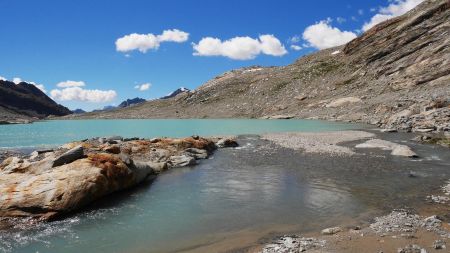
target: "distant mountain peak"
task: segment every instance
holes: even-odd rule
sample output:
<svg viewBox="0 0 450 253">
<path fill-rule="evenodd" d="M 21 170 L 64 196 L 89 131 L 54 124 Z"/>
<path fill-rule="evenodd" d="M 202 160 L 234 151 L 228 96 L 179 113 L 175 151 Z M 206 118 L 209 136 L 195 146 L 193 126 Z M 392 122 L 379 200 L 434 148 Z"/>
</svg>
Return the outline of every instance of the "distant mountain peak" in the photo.
<svg viewBox="0 0 450 253">
<path fill-rule="evenodd" d="M 25 118 L 29 117 L 38 118 L 43 118 L 52 115 L 61 116 L 73 113 L 69 109 L 61 105 L 59 105 L 33 84 L 25 82 L 21 82 L 17 84 L 13 82 L 4 80 L 0 80 L 0 107 L 3 108 L 0 112 L 0 117 L 9 120 L 14 120 L 14 118 Z M 8 116 L 5 112 L 8 111 Z"/>
<path fill-rule="evenodd" d="M 128 99 L 124 101 L 117 106 L 120 108 L 122 108 L 130 106 L 141 103 L 145 102 L 146 100 L 142 98 L 136 97 L 137 98 L 129 99 Z"/>
<path fill-rule="evenodd" d="M 160 98 L 161 99 L 167 99 L 177 96 L 177 95 L 185 92 L 189 92 L 190 91 L 189 89 L 184 87 L 181 87 L 176 90 L 172 92 L 167 95 Z"/>
</svg>

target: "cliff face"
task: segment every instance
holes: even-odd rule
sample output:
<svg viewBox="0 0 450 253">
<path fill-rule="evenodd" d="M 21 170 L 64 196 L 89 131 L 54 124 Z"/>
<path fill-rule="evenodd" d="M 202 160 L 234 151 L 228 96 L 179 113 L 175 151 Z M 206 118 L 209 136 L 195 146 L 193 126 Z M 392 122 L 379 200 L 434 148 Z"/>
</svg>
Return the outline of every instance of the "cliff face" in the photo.
<svg viewBox="0 0 450 253">
<path fill-rule="evenodd" d="M 19 119 L 42 118 L 50 115 L 63 116 L 71 113 L 71 111 L 65 107 L 60 105 L 55 102 L 44 93 L 36 87 L 34 85 L 23 82 L 17 84 L 7 81 L 0 81 L 0 121 L 14 121 Z"/>
<path fill-rule="evenodd" d="M 87 114 L 82 117 L 95 118 L 203 118 L 248 117 L 253 118 L 268 117 L 281 114 L 301 118 L 314 118 L 363 122 L 404 129 L 412 129 L 450 131 L 450 110 L 449 106 L 450 84 L 450 5 L 447 0 L 428 0 L 405 15 L 389 20 L 374 27 L 358 38 L 343 46 L 325 50 L 300 58 L 293 64 L 283 67 L 253 67 L 229 71 L 207 82 L 194 91 L 183 93 L 170 99 L 150 101 L 136 106 L 111 112 Z"/>
</svg>

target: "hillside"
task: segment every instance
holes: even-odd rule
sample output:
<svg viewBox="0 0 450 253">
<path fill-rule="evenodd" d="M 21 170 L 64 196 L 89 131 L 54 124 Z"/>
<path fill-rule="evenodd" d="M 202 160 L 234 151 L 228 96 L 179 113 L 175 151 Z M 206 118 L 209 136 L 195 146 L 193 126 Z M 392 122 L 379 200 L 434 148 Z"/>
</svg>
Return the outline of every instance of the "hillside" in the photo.
<svg viewBox="0 0 450 253">
<path fill-rule="evenodd" d="M 51 115 L 58 116 L 70 115 L 71 111 L 65 107 L 60 105 L 55 102 L 44 93 L 36 87 L 34 85 L 24 82 L 17 84 L 7 81 L 0 81 L 0 122 L 22 122 L 39 118 L 43 118 Z"/>
<path fill-rule="evenodd" d="M 244 117 L 248 118 L 279 117 L 312 118 L 370 123 L 385 127 L 422 131 L 450 131 L 450 125 L 450 42 L 450 15 L 448 0 L 428 0 L 406 14 L 379 24 L 346 45 L 317 52 L 299 59 L 291 65 L 280 67 L 250 67 L 227 72 L 209 81 L 191 92 L 185 92 L 169 99 L 149 101 L 132 107 L 107 112 L 83 114 L 83 118 L 219 118 Z"/>
</svg>

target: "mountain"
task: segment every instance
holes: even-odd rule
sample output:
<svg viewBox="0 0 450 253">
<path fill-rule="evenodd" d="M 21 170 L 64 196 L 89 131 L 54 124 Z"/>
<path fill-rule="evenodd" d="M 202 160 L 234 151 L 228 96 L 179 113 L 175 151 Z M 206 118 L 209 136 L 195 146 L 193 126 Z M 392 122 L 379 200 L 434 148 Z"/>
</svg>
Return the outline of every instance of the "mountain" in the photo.
<svg viewBox="0 0 450 253">
<path fill-rule="evenodd" d="M 133 105 L 141 103 L 146 102 L 146 100 L 138 97 L 132 99 L 128 99 L 124 101 L 118 105 L 119 108 L 123 108 Z"/>
<path fill-rule="evenodd" d="M 181 87 L 167 95 L 160 98 L 161 99 L 167 99 L 175 97 L 180 94 L 182 93 L 189 92 L 190 90 L 184 87 Z"/>
<path fill-rule="evenodd" d="M 76 109 L 71 112 L 74 114 L 80 114 L 85 113 L 87 112 L 81 109 Z"/>
<path fill-rule="evenodd" d="M 64 116 L 72 113 L 69 109 L 55 102 L 35 86 L 26 82 L 22 82 L 18 84 L 8 81 L 4 81 L 0 80 L 0 121 L 6 122 L 11 121 L 17 121 L 30 120 L 34 118 L 43 118 L 51 115 L 58 116 Z"/>
<path fill-rule="evenodd" d="M 370 123 L 383 127 L 420 131 L 450 131 L 450 35 L 450 15 L 448 0 L 427 0 L 406 14 L 379 24 L 347 44 L 339 47 L 324 50 L 302 57 L 288 66 L 276 67 L 252 67 L 229 71 L 207 82 L 192 92 L 186 92 L 172 98 L 149 101 L 132 107 L 99 114 L 93 113 L 82 116 L 88 118 L 257 118 L 265 117 L 272 118 L 296 117 Z"/>
</svg>

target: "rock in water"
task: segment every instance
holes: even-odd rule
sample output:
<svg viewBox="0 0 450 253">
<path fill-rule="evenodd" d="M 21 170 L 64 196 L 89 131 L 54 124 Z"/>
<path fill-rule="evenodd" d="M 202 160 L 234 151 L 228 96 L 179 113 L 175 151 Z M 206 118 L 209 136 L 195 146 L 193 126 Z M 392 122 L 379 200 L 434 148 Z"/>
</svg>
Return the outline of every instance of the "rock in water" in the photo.
<svg viewBox="0 0 450 253">
<path fill-rule="evenodd" d="M 220 148 L 234 147 L 238 147 L 239 146 L 238 144 L 235 140 L 231 139 L 222 139 L 218 141 L 216 145 Z"/>
<path fill-rule="evenodd" d="M 148 140 L 136 140 L 122 141 L 115 137 L 108 140 L 95 138 L 81 142 L 68 143 L 52 152 L 41 155 L 32 154 L 30 158 L 10 157 L 5 159 L 0 165 L 0 217 L 32 217 L 46 220 L 57 217 L 61 214 L 74 211 L 108 194 L 132 187 L 144 181 L 150 176 L 154 176 L 171 167 L 178 167 L 196 164 L 196 159 L 203 159 L 216 148 L 214 142 L 200 137 L 177 139 L 163 138 L 152 141 Z M 111 145 L 109 141 L 116 141 L 118 144 Z"/>
<path fill-rule="evenodd" d="M 170 159 L 169 163 L 173 166 L 171 167 L 180 167 L 194 165 L 196 164 L 195 158 L 190 156 L 184 155 L 180 155 L 182 156 L 171 156 Z"/>
<path fill-rule="evenodd" d="M 342 231 L 343 230 L 339 227 L 333 227 L 331 228 L 327 228 L 322 230 L 321 233 L 323 235 L 333 235 Z"/>
</svg>

